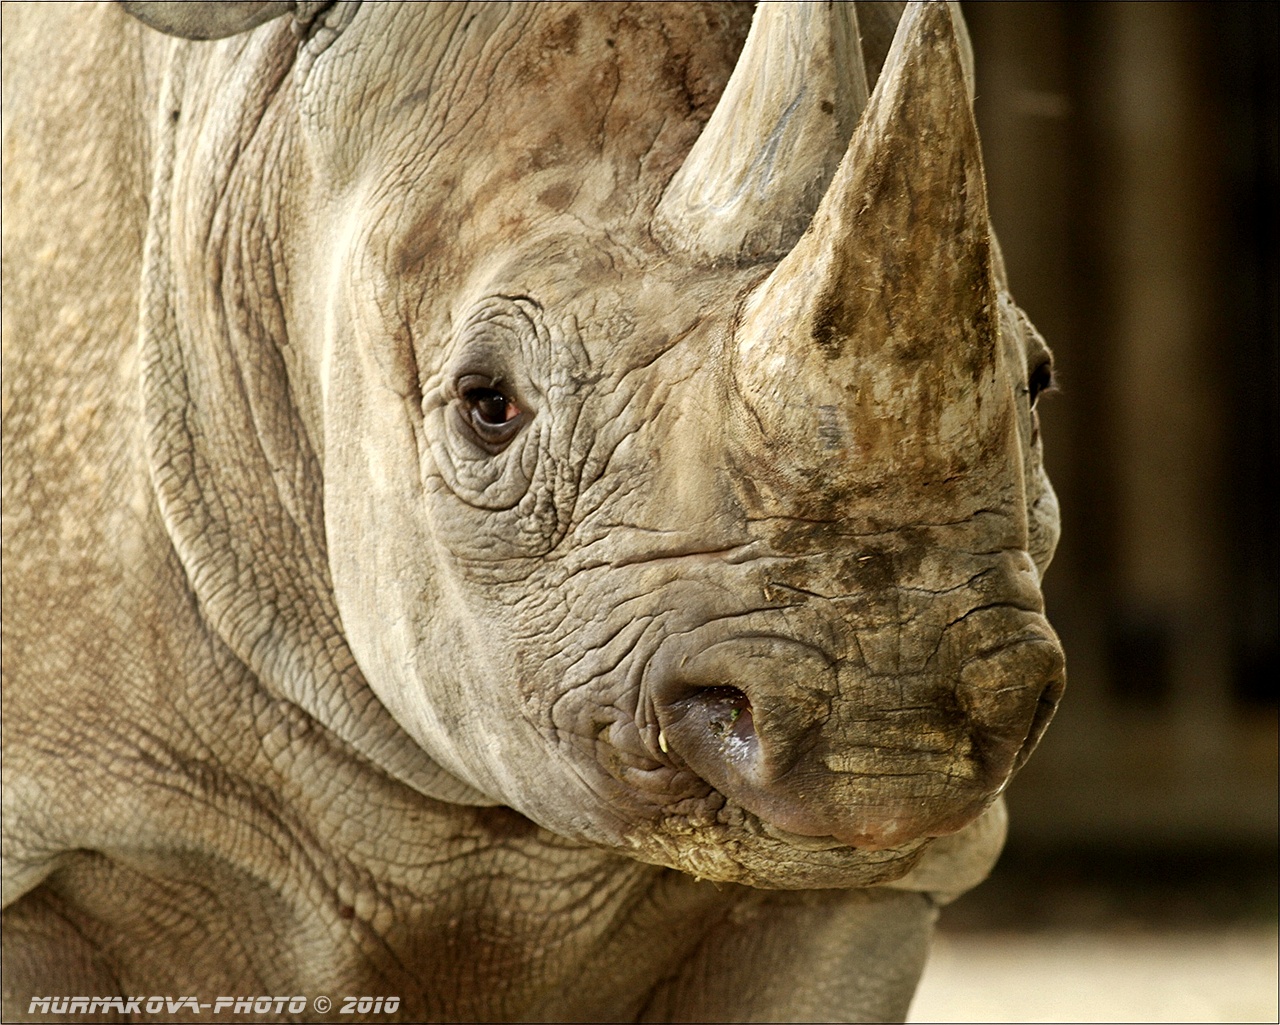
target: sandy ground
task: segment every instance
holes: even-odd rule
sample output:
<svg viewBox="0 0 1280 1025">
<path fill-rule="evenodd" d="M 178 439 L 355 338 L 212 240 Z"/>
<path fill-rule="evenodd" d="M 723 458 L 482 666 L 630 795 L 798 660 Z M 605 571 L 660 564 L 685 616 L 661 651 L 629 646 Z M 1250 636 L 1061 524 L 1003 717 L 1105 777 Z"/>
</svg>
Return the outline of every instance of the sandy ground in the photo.
<svg viewBox="0 0 1280 1025">
<path fill-rule="evenodd" d="M 1228 930 L 1164 933 L 1097 933 L 1067 932 L 939 934 L 908 1020 L 914 1022 L 1277 1022 L 1277 934 L 1274 927 L 1253 926 Z"/>
</svg>

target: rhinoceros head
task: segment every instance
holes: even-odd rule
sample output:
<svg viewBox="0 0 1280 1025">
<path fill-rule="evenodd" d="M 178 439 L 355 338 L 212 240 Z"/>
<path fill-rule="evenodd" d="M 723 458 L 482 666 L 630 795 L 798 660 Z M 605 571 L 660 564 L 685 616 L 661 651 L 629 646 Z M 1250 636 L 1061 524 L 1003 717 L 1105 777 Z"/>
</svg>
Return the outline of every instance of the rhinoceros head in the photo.
<svg viewBox="0 0 1280 1025">
<path fill-rule="evenodd" d="M 1041 466 L 1035 400 L 1048 375 L 1048 350 L 1007 295 L 987 213 L 984 179 L 957 22 L 946 3 L 909 6 L 869 98 L 854 4 L 762 4 L 712 118 L 702 127 L 738 48 L 734 14 L 686 4 L 675 32 L 660 5 L 399 6 L 353 15 L 295 68 L 285 112 L 263 103 L 262 123 L 295 125 L 280 162 L 290 175 L 265 232 L 288 281 L 273 280 L 291 397 L 323 481 L 323 560 L 346 644 L 370 689 L 419 746 L 476 800 L 509 805 L 555 833 L 712 878 L 773 886 L 863 885 L 903 874 L 931 839 L 960 832 L 985 813 L 1038 740 L 1064 687 L 1063 653 L 1043 615 L 1039 579 L 1056 545 L 1056 505 Z"/>
</svg>

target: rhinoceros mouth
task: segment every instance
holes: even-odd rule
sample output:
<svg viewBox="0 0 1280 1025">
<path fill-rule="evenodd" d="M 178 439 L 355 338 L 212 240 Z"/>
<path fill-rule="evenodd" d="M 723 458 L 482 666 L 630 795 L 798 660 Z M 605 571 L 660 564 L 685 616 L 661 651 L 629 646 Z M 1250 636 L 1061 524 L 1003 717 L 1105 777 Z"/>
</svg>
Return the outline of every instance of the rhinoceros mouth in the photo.
<svg viewBox="0 0 1280 1025">
<path fill-rule="evenodd" d="M 815 852 L 842 849 L 858 849 L 833 836 L 808 836 L 790 832 L 775 825 L 767 820 L 756 817 L 763 834 L 798 850 Z"/>
<path fill-rule="evenodd" d="M 670 867 L 709 881 L 744 884 L 769 889 L 844 888 L 878 885 L 898 879 L 910 871 L 935 838 L 918 834 L 894 846 L 852 844 L 831 834 L 803 835 L 751 810 L 684 767 L 647 761 L 609 774 L 621 790 L 612 789 L 610 803 L 616 812 L 630 805 L 629 821 L 609 844 L 616 843 L 641 860 Z"/>
<path fill-rule="evenodd" d="M 723 801 L 720 813 L 712 823 L 684 816 L 668 817 L 656 831 L 637 831 L 629 838 L 636 854 L 643 860 L 664 864 L 705 880 L 741 884 L 770 889 L 843 888 L 871 886 L 894 881 L 911 870 L 932 841 L 923 837 L 890 849 L 863 849 L 850 846 L 833 837 L 800 836 L 782 829 L 714 793 L 711 801 Z"/>
<path fill-rule="evenodd" d="M 857 847 L 831 835 L 801 835 L 755 813 L 686 768 L 645 758 L 641 765 L 628 758 L 627 764 L 613 763 L 608 802 L 615 812 L 631 809 L 614 840 L 638 859 L 680 870 L 703 879 L 777 889 L 814 887 L 839 888 L 875 885 L 905 875 L 931 840 L 920 836 L 893 847 Z"/>
</svg>

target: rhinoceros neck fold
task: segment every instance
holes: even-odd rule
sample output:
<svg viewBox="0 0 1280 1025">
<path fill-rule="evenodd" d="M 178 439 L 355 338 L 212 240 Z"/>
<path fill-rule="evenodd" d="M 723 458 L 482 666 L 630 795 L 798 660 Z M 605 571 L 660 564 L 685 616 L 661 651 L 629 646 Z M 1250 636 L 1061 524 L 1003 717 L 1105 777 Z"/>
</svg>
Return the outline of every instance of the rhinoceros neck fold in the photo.
<svg viewBox="0 0 1280 1025">
<path fill-rule="evenodd" d="M 242 179 L 256 165 L 254 147 L 271 147 L 271 126 L 267 108 L 290 67 L 270 37 L 254 37 L 264 74 L 238 78 L 243 123 L 211 113 L 212 99 L 187 88 L 188 47 L 173 48 L 160 92 L 156 149 L 143 266 L 144 291 L 139 328 L 144 426 L 151 481 L 167 532 L 208 625 L 272 695 L 291 701 L 380 768 L 424 795 L 450 802 L 480 805 L 496 803 L 448 773 L 412 742 L 373 693 L 347 645 L 333 592 L 324 527 L 323 475 L 298 411 L 274 326 L 280 297 L 262 293 L 258 264 L 249 265 L 238 231 L 250 232 L 242 211 L 228 215 L 222 197 L 238 194 L 246 205 L 258 199 Z M 223 168 L 214 188 L 200 176 L 183 173 L 180 143 L 194 121 L 216 149 L 246 148 L 240 161 Z M 187 231 L 210 242 L 196 253 L 174 251 Z M 182 282 L 203 279 L 219 286 L 203 292 Z M 257 316 L 243 317 L 252 302 Z"/>
</svg>

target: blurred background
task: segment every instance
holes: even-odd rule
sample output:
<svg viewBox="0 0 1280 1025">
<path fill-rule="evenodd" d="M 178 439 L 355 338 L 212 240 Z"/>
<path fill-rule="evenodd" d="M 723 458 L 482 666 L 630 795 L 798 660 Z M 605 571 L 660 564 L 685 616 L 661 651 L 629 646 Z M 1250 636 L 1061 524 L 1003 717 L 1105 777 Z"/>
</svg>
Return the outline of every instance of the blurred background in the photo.
<svg viewBox="0 0 1280 1025">
<path fill-rule="evenodd" d="M 1049 467 L 1063 510 L 1063 540 L 1045 587 L 1049 613 L 1068 651 L 1068 691 L 1053 726 L 1009 792 L 1012 835 L 993 879 L 945 912 L 937 950 L 913 1011 L 913 1020 L 1276 1020 L 1277 701 L 1278 684 L 1277 329 L 1277 114 L 1280 5 L 1265 3 L 964 2 L 976 54 L 978 106 L 992 209 L 1016 297 L 1055 349 L 1059 390 L 1040 406 Z"/>
</svg>

